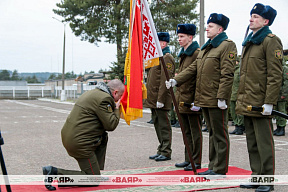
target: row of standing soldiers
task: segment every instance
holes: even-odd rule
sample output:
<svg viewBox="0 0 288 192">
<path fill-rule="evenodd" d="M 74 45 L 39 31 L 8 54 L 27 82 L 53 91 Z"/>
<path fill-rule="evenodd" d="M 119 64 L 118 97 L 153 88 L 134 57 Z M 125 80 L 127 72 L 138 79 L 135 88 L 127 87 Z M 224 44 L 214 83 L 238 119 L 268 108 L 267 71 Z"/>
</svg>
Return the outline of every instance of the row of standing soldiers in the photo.
<svg viewBox="0 0 288 192">
<path fill-rule="evenodd" d="M 148 97 L 143 106 L 151 109 L 153 121 L 159 143 L 156 154 L 148 158 L 157 161 L 171 160 L 171 142 L 172 134 L 170 121 L 171 97 L 169 88 L 176 86 L 176 101 L 179 108 L 180 116 L 183 123 L 183 134 L 188 142 L 185 146 L 185 161 L 174 165 L 178 167 L 184 167 L 184 170 L 192 170 L 187 148 L 190 150 L 196 169 L 201 169 L 202 153 L 202 114 L 206 122 L 209 133 L 209 163 L 207 171 L 199 173 L 199 175 L 225 175 L 228 171 L 230 144 L 228 130 L 228 106 L 236 111 L 236 114 L 232 112 L 236 129 L 232 134 L 244 131 L 245 127 L 251 169 L 253 175 L 275 175 L 275 155 L 273 135 L 272 112 L 273 106 L 277 105 L 278 94 L 280 90 L 282 79 L 287 79 L 287 72 L 282 73 L 283 69 L 283 49 L 281 41 L 269 28 L 278 13 L 271 6 L 256 3 L 250 13 L 250 23 L 249 27 L 252 32 L 244 39 L 240 65 L 236 65 L 237 51 L 235 43 L 229 39 L 225 32 L 229 23 L 229 18 L 222 14 L 212 13 L 209 17 L 206 30 L 208 41 L 200 48 L 198 43 L 193 40 L 197 27 L 193 24 L 177 24 L 178 41 L 182 48 L 178 56 L 180 61 L 178 73 L 175 77 L 175 63 L 168 46 L 170 35 L 166 32 L 157 33 L 163 53 L 164 65 L 155 66 L 149 70 L 147 80 Z M 257 188 L 256 191 L 270 191 L 274 189 L 273 185 L 266 186 L 243 184 L 241 188 Z M 263 112 L 247 111 L 247 105 L 263 106 Z M 286 121 L 277 127 L 274 134 L 285 130 Z M 169 71 L 170 80 L 166 81 L 163 66 Z M 191 103 L 191 107 L 179 106 L 180 102 Z M 233 83 L 237 93 L 235 97 L 231 97 Z M 235 117 L 243 119 L 238 122 Z M 283 94 L 288 88 L 283 88 Z"/>
</svg>

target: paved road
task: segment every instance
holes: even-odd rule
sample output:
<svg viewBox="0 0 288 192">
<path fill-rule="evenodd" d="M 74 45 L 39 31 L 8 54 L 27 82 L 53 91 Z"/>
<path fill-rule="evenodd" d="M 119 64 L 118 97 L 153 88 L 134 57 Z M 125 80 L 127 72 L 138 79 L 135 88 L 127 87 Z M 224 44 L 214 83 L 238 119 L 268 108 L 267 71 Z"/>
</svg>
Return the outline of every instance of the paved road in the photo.
<svg viewBox="0 0 288 192">
<path fill-rule="evenodd" d="M 67 169 L 79 169 L 76 161 L 67 154 L 61 142 L 60 131 L 73 105 L 72 103 L 66 103 L 35 100 L 0 100 L 0 129 L 5 143 L 2 147 L 8 174 L 13 175 L 42 175 L 41 166 L 51 165 Z M 126 169 L 158 166 L 165 165 L 173 165 L 184 160 L 184 147 L 180 128 L 173 128 L 172 151 L 172 160 L 164 162 L 158 162 L 148 159 L 148 156 L 155 154 L 158 143 L 153 125 L 146 123 L 150 118 L 150 113 L 144 113 L 143 118 L 131 122 L 130 127 L 122 119 L 114 132 L 109 133 L 109 138 L 105 169 L 110 170 Z M 245 135 L 238 136 L 230 135 L 230 141 L 231 145 L 230 152 L 230 165 L 250 170 Z M 288 170 L 286 166 L 288 155 L 288 136 L 283 137 L 275 137 L 276 153 L 276 175 L 288 175 Z M 208 163 L 208 133 L 203 133 L 204 137 L 203 142 L 203 163 Z M 274 191 L 287 191 L 288 186 L 276 186 Z M 233 189 L 233 191 L 253 191 L 255 190 Z M 229 130 L 233 130 L 234 126 L 230 126 Z M 230 191 L 231 189 L 226 190 L 217 190 L 220 191 Z"/>
</svg>

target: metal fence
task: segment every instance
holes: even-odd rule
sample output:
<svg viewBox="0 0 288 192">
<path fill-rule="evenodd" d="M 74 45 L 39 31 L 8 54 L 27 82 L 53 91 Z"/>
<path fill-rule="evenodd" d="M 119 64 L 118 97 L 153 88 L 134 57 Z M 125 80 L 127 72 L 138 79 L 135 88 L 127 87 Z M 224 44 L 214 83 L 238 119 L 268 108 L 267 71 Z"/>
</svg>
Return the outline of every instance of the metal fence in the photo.
<svg viewBox="0 0 288 192">
<path fill-rule="evenodd" d="M 51 97 L 51 87 L 47 87 L 43 86 L 44 87 L 22 86 L 0 86 L 0 98 L 3 99 L 31 99 L 41 97 Z"/>
<path fill-rule="evenodd" d="M 67 99 L 71 99 L 75 100 L 76 99 L 85 92 L 90 90 L 95 89 L 96 85 L 76 84 L 78 85 L 69 86 L 65 86 L 65 94 Z M 52 97 L 56 98 L 60 98 L 61 94 L 62 88 L 61 86 L 54 87 L 54 90 L 52 92 Z"/>
<path fill-rule="evenodd" d="M 61 94 L 62 88 L 61 86 L 13 86 L 0 86 L 0 99 L 32 99 L 44 97 L 56 98 L 60 98 Z M 77 84 L 78 85 L 69 86 L 65 86 L 65 90 L 66 98 L 69 99 L 73 99 L 73 100 L 77 99 L 80 95 L 89 90 L 95 89 L 95 85 Z"/>
</svg>

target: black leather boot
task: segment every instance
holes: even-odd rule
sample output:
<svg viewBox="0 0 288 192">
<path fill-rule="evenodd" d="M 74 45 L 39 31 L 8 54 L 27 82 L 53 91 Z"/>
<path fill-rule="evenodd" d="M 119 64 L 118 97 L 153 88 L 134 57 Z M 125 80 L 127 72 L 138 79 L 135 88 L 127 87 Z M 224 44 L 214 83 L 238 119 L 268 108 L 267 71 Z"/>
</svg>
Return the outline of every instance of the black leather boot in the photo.
<svg viewBox="0 0 288 192">
<path fill-rule="evenodd" d="M 240 188 L 251 189 L 257 189 L 260 185 L 256 183 L 246 183 L 244 184 L 240 184 Z"/>
<path fill-rule="evenodd" d="M 273 131 L 273 135 L 276 135 L 279 131 L 279 126 L 277 126 L 277 128 Z"/>
<path fill-rule="evenodd" d="M 188 166 L 184 167 L 184 171 L 193 171 L 193 169 L 191 164 L 191 162 Z M 196 169 L 201 169 L 201 164 L 194 164 Z"/>
<path fill-rule="evenodd" d="M 278 131 L 279 132 L 275 132 L 277 133 L 273 135 L 278 136 L 285 136 L 285 127 L 279 127 L 281 126 L 277 127 Z"/>
<path fill-rule="evenodd" d="M 244 131 L 245 131 L 245 127 L 243 126 L 239 126 L 237 131 L 236 131 L 235 135 L 243 135 Z"/>
<path fill-rule="evenodd" d="M 169 121 L 171 122 L 171 126 L 172 125 L 176 124 L 177 120 L 174 119 L 174 120 Z"/>
<path fill-rule="evenodd" d="M 178 120 L 173 126 L 172 124 L 172 127 L 179 128 L 180 128 L 180 124 Z"/>
<path fill-rule="evenodd" d="M 154 123 L 152 119 L 151 120 L 146 123 L 153 124 L 154 124 Z"/>
<path fill-rule="evenodd" d="M 58 173 L 58 172 L 57 168 L 50 166 L 46 166 L 42 168 L 43 174 L 44 175 L 57 175 Z M 56 190 L 56 187 L 52 186 L 50 182 L 45 182 L 45 186 L 49 191 L 53 191 Z"/>
<path fill-rule="evenodd" d="M 269 192 L 274 190 L 274 186 L 272 185 L 262 185 L 258 187 L 255 191 L 256 192 Z"/>
<path fill-rule="evenodd" d="M 206 124 L 205 128 L 202 129 L 202 132 L 209 132 Z"/>
<path fill-rule="evenodd" d="M 185 162 L 180 163 L 176 163 L 175 166 L 176 167 L 184 168 L 185 167 L 189 165 L 191 163 L 189 162 L 183 161 Z"/>
<path fill-rule="evenodd" d="M 203 172 L 198 172 L 198 175 L 209 175 L 212 171 L 213 173 L 213 170 L 209 170 L 209 168 L 207 171 Z"/>
<path fill-rule="evenodd" d="M 236 134 L 238 132 L 239 128 L 239 126 L 235 125 L 235 129 L 231 132 L 228 133 L 230 134 Z"/>
</svg>

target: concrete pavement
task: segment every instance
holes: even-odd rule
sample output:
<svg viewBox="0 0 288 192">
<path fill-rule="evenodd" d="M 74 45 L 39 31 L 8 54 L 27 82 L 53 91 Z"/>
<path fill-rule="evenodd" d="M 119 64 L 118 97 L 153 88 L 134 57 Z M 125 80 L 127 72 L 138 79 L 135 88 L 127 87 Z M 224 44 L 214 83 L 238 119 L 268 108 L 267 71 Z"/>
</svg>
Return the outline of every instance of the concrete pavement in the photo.
<svg viewBox="0 0 288 192">
<path fill-rule="evenodd" d="M 0 128 L 5 145 L 1 145 L 8 173 L 11 175 L 42 175 L 41 166 L 51 165 L 67 169 L 79 169 L 76 161 L 69 156 L 62 145 L 60 131 L 65 121 L 73 106 L 72 102 L 51 102 L 51 100 L 0 100 Z M 184 161 L 184 145 L 182 139 L 182 134 L 180 128 L 173 128 L 172 143 L 172 160 L 164 162 L 158 162 L 148 159 L 149 155 L 155 154 L 158 145 L 158 141 L 156 135 L 153 124 L 145 123 L 150 120 L 150 113 L 144 113 L 143 118 L 132 121 L 129 127 L 122 118 L 118 127 L 114 132 L 109 133 L 109 138 L 106 161 L 105 170 L 112 170 L 127 169 L 168 165 L 172 165 Z M 245 135 L 230 135 L 230 165 L 250 170 Z M 288 175 L 288 170 L 286 166 L 288 154 L 288 135 L 281 137 L 274 137 L 276 149 L 276 175 Z M 208 163 L 208 133 L 203 133 L 203 152 L 202 163 Z M 287 191 L 287 186 L 275 186 L 275 191 Z M 234 189 L 232 191 L 253 191 L 255 190 Z M 233 130 L 234 126 L 230 126 L 229 131 Z M 230 189 L 216 191 L 230 191 Z"/>
</svg>

